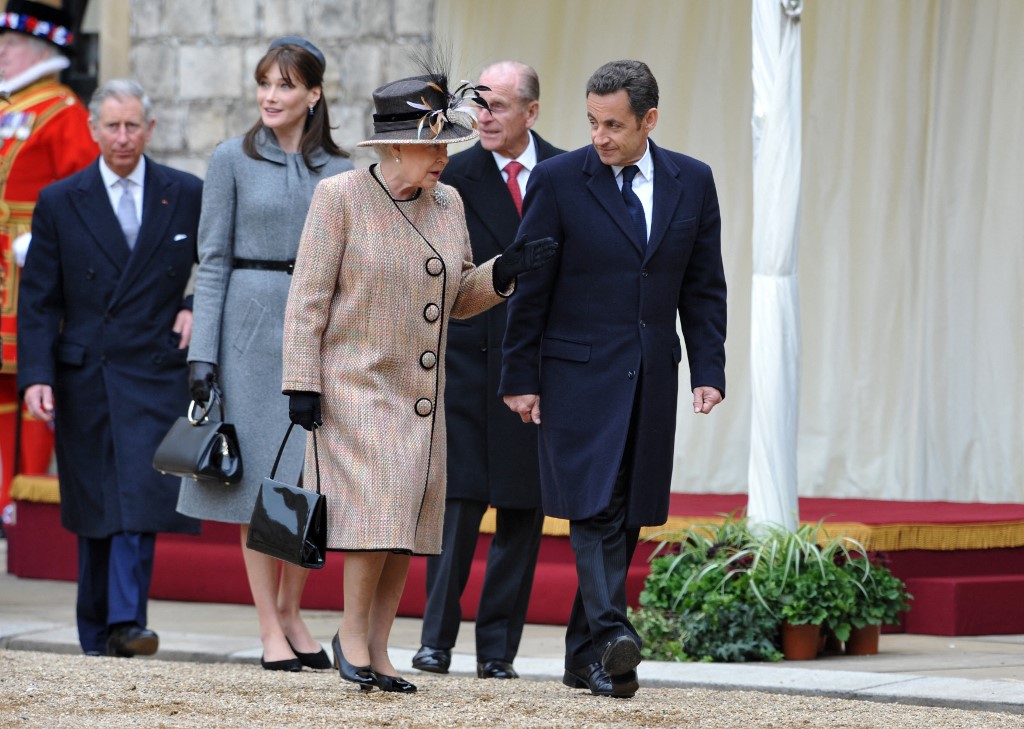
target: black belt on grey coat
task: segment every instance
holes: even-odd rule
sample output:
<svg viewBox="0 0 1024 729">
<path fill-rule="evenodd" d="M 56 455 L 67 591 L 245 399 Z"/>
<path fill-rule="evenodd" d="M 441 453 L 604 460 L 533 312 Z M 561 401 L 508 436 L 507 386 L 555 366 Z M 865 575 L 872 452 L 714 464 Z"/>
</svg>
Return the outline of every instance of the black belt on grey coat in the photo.
<svg viewBox="0 0 1024 729">
<path fill-rule="evenodd" d="M 290 276 L 293 273 L 295 261 L 294 259 L 281 261 L 273 260 L 249 259 L 237 257 L 233 259 L 233 267 L 237 269 L 249 269 L 287 272 Z"/>
</svg>

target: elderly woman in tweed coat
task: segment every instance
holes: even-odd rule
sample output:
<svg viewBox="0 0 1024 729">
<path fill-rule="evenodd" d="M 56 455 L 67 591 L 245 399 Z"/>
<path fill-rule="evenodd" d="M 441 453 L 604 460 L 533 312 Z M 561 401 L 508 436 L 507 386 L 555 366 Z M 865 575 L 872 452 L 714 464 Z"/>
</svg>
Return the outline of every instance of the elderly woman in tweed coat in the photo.
<svg viewBox="0 0 1024 729">
<path fill-rule="evenodd" d="M 473 118 L 455 110 L 461 99 L 448 93 L 444 75 L 401 79 L 374 90 L 374 136 L 359 145 L 376 147 L 381 163 L 325 180 L 317 187 L 301 241 L 285 317 L 283 390 L 290 395 L 291 419 L 309 430 L 317 426 L 322 487 L 328 498 L 328 549 L 345 550 L 344 617 L 331 645 L 341 677 L 368 688 L 409 693 L 416 687 L 399 676 L 387 652 L 388 639 L 406 579 L 411 554 L 437 554 L 440 550 L 445 497 L 444 351 L 449 317 L 466 318 L 495 305 L 513 289 L 515 276 L 542 265 L 558 247 L 554 240 L 518 241 L 493 260 L 474 268 L 462 201 L 455 190 L 437 181 L 447 161 L 447 144 L 476 138 Z M 312 449 L 307 447 L 306 474 L 314 470 Z"/>
<path fill-rule="evenodd" d="M 240 524 L 243 559 L 256 610 L 263 649 L 262 666 L 269 670 L 299 671 L 304 667 L 330 669 L 330 661 L 301 618 L 298 608 L 309 571 L 244 547 L 259 483 L 269 472 L 284 429 L 287 401 L 280 394 L 282 331 L 292 263 L 315 186 L 322 179 L 353 168 L 345 153 L 332 142 L 326 99 L 322 95 L 324 55 L 306 39 L 288 35 L 273 42 L 255 70 L 260 118 L 244 137 L 228 140 L 215 149 L 206 177 L 199 234 L 199 267 L 196 276 L 193 335 L 189 353 L 191 391 L 195 401 L 206 402 L 215 381 L 223 390 L 226 419 L 236 426 L 244 464 L 244 481 L 231 486 L 184 480 L 177 507 L 182 513 L 209 520 Z M 303 466 L 302 446 L 296 442 L 286 453 L 281 465 L 284 477 L 296 479 Z"/>
</svg>

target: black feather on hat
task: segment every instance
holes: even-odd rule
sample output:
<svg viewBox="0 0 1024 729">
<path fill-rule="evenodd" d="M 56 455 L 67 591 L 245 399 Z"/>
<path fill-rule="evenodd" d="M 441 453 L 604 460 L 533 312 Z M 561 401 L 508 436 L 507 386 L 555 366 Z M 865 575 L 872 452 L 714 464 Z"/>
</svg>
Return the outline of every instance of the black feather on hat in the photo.
<svg viewBox="0 0 1024 729">
<path fill-rule="evenodd" d="M 476 116 L 473 111 L 465 108 L 467 96 L 472 95 L 472 100 L 479 106 L 487 108 L 486 101 L 479 95 L 479 91 L 488 91 L 489 87 L 472 85 L 466 80 L 453 92 L 448 90 L 447 59 L 434 50 L 415 59 L 424 69 L 424 74 L 393 81 L 374 90 L 373 136 L 357 145 L 361 147 L 390 143 L 413 144 L 444 144 L 468 141 L 478 137 Z"/>
</svg>

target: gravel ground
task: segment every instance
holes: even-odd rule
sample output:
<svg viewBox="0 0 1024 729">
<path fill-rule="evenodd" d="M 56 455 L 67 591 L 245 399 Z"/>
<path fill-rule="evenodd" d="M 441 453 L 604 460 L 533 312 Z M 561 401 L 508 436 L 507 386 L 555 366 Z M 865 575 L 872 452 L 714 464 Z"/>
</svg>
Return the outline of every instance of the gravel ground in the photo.
<svg viewBox="0 0 1024 729">
<path fill-rule="evenodd" d="M 722 727 L 853 727 L 862 728 L 934 727 L 951 728 L 1024 727 L 1024 716 L 993 713 L 750 692 L 733 692 L 692 689 L 642 688 L 635 698 L 628 700 L 593 697 L 588 692 L 571 690 L 554 681 L 504 681 L 432 676 L 413 672 L 406 677 L 417 683 L 420 692 L 407 696 L 375 692 L 363 694 L 332 672 L 270 673 L 249 664 L 201 664 L 142 659 L 91 658 L 77 655 L 0 650 L 0 727 L 290 727 L 659 727 L 715 729 Z"/>
</svg>

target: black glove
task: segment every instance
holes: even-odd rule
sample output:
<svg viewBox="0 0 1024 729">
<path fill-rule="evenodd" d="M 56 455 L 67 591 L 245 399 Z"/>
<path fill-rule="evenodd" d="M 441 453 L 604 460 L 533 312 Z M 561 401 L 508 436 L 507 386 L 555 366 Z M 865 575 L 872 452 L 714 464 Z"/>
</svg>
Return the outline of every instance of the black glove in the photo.
<svg viewBox="0 0 1024 729">
<path fill-rule="evenodd" d="M 289 399 L 289 416 L 292 423 L 299 425 L 307 431 L 313 430 L 314 425 L 318 426 L 322 425 L 320 394 L 315 392 L 297 391 L 288 393 Z"/>
<path fill-rule="evenodd" d="M 540 268 L 556 254 L 559 244 L 554 238 L 547 237 L 528 242 L 527 237 L 523 235 L 503 252 L 494 263 L 493 269 L 495 286 L 497 291 L 505 291 L 513 279 L 520 274 Z"/>
<path fill-rule="evenodd" d="M 211 363 L 200 361 L 189 362 L 189 375 L 188 382 L 192 400 L 199 404 L 204 404 L 209 401 L 212 389 L 217 381 L 217 366 Z"/>
</svg>

